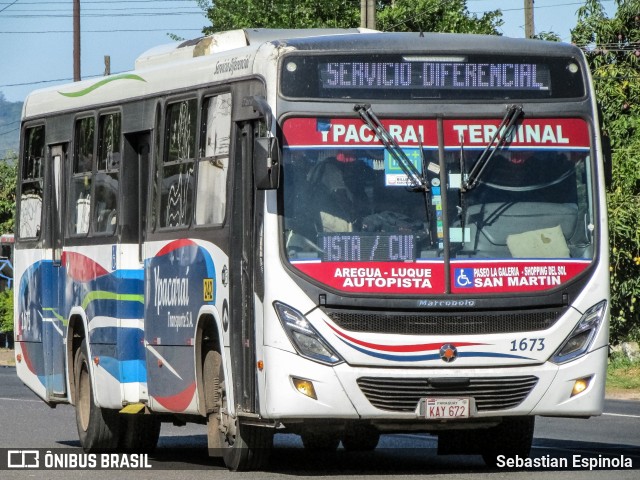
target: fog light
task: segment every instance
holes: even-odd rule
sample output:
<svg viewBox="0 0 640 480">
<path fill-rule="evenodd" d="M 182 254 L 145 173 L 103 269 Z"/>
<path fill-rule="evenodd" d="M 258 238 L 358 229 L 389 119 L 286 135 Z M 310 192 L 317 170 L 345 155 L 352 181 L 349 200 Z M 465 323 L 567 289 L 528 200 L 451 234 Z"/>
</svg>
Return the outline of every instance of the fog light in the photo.
<svg viewBox="0 0 640 480">
<path fill-rule="evenodd" d="M 312 382 L 308 380 L 299 379 L 299 378 L 292 377 L 292 380 L 295 387 L 299 392 L 317 401 L 316 393 Z"/>
<path fill-rule="evenodd" d="M 571 397 L 578 395 L 585 391 L 588 387 L 592 377 L 584 377 L 586 378 L 582 378 L 575 381 L 574 386 L 572 390 Z"/>
</svg>

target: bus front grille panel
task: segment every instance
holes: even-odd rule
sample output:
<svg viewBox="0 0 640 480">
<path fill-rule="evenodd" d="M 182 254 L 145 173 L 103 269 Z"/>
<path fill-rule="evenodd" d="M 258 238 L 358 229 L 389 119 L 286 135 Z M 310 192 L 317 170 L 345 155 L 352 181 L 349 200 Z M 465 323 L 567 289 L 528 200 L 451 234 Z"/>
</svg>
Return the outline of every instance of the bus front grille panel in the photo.
<svg viewBox="0 0 640 480">
<path fill-rule="evenodd" d="M 372 405 L 381 410 L 397 412 L 414 412 L 420 399 L 428 397 L 470 397 L 475 399 L 477 411 L 482 412 L 511 409 L 521 404 L 538 382 L 538 378 L 534 376 L 517 376 L 511 377 L 469 378 L 465 385 L 455 385 L 447 386 L 433 385 L 428 378 L 392 378 L 362 377 L 357 379 L 357 383 L 363 393 Z"/>
<path fill-rule="evenodd" d="M 564 311 L 553 309 L 544 310 L 511 312 L 419 313 L 397 313 L 363 312 L 336 310 L 327 312 L 330 319 L 341 328 L 348 331 L 391 334 L 432 335 L 474 335 L 498 333 L 508 333 L 538 331 L 549 329 L 559 319 Z"/>
</svg>

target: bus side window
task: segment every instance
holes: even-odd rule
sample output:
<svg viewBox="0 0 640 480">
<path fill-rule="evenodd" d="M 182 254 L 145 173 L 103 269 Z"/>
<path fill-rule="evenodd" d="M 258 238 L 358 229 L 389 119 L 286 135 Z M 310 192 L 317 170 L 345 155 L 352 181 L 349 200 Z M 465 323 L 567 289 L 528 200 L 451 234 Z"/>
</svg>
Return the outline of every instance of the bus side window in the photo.
<svg viewBox="0 0 640 480">
<path fill-rule="evenodd" d="M 203 120 L 199 160 L 198 164 L 196 206 L 196 224 L 222 224 L 225 218 L 227 183 L 227 177 L 229 165 L 229 154 L 231 119 L 231 93 L 226 93 L 205 99 L 203 110 Z"/>
<path fill-rule="evenodd" d="M 160 211 L 158 216 L 161 228 L 182 227 L 189 225 L 192 213 L 193 181 L 194 159 L 196 154 L 197 101 L 193 99 L 170 104 L 167 109 L 165 136 L 165 151 L 161 168 L 160 193 Z"/>
<path fill-rule="evenodd" d="M 26 129 L 25 136 L 22 168 L 20 180 L 20 199 L 19 232 L 20 238 L 35 238 L 39 236 L 41 228 L 42 205 L 43 199 L 43 177 L 45 134 L 44 125 Z"/>
<path fill-rule="evenodd" d="M 95 128 L 95 119 L 92 117 L 86 117 L 78 120 L 75 127 L 73 169 L 73 175 L 71 187 L 71 212 L 70 219 L 71 225 L 70 230 L 72 234 L 87 234 L 89 230 L 89 226 L 91 202 L 92 171 L 93 165 Z"/>
<path fill-rule="evenodd" d="M 117 221 L 117 204 L 119 181 L 118 169 L 120 164 L 121 152 L 121 118 L 120 113 L 101 115 L 98 142 L 98 169 L 95 180 L 95 206 L 93 215 L 94 227 L 94 232 L 114 234 Z"/>
</svg>

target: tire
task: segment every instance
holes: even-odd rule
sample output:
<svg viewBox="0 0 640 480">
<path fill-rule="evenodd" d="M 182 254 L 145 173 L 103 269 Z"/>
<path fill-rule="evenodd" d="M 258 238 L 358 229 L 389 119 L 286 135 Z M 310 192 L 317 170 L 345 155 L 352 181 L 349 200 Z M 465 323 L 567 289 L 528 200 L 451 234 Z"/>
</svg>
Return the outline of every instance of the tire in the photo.
<svg viewBox="0 0 640 480">
<path fill-rule="evenodd" d="M 317 433 L 305 432 L 300 434 L 305 449 L 320 452 L 335 452 L 338 448 L 340 442 L 340 438 L 338 434 L 328 433 Z"/>
<path fill-rule="evenodd" d="M 160 433 L 161 427 L 161 423 L 156 416 L 149 414 L 121 414 L 119 429 L 120 427 L 119 449 L 126 452 L 139 453 L 152 453 L 156 448 Z"/>
<path fill-rule="evenodd" d="M 506 417 L 501 424 L 487 430 L 485 440 L 482 445 L 481 454 L 486 465 L 493 468 L 497 468 L 497 458 L 500 454 L 510 458 L 517 456 L 521 458 L 526 458 L 529 456 L 533 440 L 535 421 L 535 416 L 530 416 L 526 417 Z"/>
<path fill-rule="evenodd" d="M 342 438 L 342 444 L 345 450 L 352 452 L 364 452 L 373 451 L 378 445 L 380 437 L 380 433 L 376 428 L 366 425 L 361 425 L 348 428 Z"/>
<path fill-rule="evenodd" d="M 214 350 L 209 350 L 205 355 L 203 363 L 203 375 L 207 420 L 209 455 L 223 458 L 226 467 L 232 471 L 263 470 L 268 464 L 273 442 L 273 432 L 272 428 L 244 424 L 238 419 L 228 414 L 227 401 L 227 393 L 221 354 Z"/>
<path fill-rule="evenodd" d="M 101 408 L 95 405 L 93 392 L 90 366 L 88 360 L 86 340 L 83 341 L 76 353 L 74 361 L 74 380 L 75 384 L 74 399 L 76 414 L 76 422 L 80 443 L 85 452 L 93 452 L 114 450 L 118 447 L 119 435 L 119 424 L 118 411 L 114 410 Z"/>
</svg>

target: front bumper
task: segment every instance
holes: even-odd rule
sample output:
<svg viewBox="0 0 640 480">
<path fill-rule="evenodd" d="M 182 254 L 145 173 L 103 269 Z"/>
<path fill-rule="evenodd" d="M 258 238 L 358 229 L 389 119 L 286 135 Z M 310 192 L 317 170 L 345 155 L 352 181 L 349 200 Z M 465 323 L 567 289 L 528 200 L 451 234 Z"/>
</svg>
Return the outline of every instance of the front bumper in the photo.
<svg viewBox="0 0 640 480">
<path fill-rule="evenodd" d="M 293 353 L 274 348 L 266 347 L 264 351 L 264 369 L 261 380 L 265 401 L 261 403 L 261 417 L 273 420 L 314 419 L 341 420 L 397 421 L 404 424 L 425 424 L 425 420 L 419 417 L 417 403 L 415 409 L 381 408 L 374 406 L 358 384 L 358 379 L 366 378 L 401 379 L 410 383 L 433 379 L 437 385 L 437 379 L 468 378 L 472 384 L 475 379 L 500 380 L 502 387 L 498 386 L 493 393 L 497 398 L 512 394 L 509 390 L 509 379 L 536 378 L 533 386 L 528 388 L 516 406 L 502 402 L 488 402 L 472 414 L 471 421 L 489 420 L 497 417 L 535 415 L 573 417 L 587 417 L 602 414 L 608 349 L 600 348 L 562 366 L 548 362 L 538 365 L 521 367 L 481 368 L 388 368 L 354 367 L 344 363 L 335 367 L 330 367 L 307 360 Z M 293 386 L 292 376 L 313 382 L 317 396 L 317 400 L 304 395 Z M 572 390 L 576 379 L 591 377 L 588 389 L 572 397 Z M 384 394 L 390 397 L 402 395 L 402 391 L 392 391 Z M 447 396 L 446 390 L 435 392 L 439 396 Z"/>
</svg>

